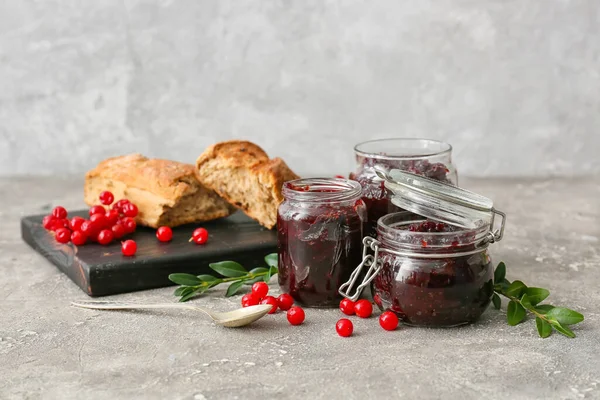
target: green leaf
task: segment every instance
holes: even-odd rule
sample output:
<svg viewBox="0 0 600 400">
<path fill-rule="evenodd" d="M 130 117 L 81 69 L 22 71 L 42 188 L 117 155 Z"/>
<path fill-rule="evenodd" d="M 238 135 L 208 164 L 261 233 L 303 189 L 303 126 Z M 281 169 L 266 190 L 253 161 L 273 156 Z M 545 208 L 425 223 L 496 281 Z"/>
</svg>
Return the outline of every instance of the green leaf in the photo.
<svg viewBox="0 0 600 400">
<path fill-rule="evenodd" d="M 535 309 L 538 313 L 545 314 L 552 309 L 556 307 L 553 306 L 548 304 L 545 304 L 541 305 L 537 305 L 535 308 Z"/>
<path fill-rule="evenodd" d="M 257 282 L 263 281 L 264 275 L 262 275 L 251 279 L 245 280 L 243 281 L 245 285 L 251 285 Z"/>
<path fill-rule="evenodd" d="M 494 274 L 494 283 L 498 284 L 502 282 L 505 278 L 506 272 L 506 267 L 504 263 L 505 262 L 500 262 L 496 268 Z"/>
<path fill-rule="evenodd" d="M 191 286 L 196 286 L 202 283 L 196 276 L 190 274 L 182 273 L 176 273 L 168 275 L 170 276 L 167 277 L 173 282 L 180 285 Z"/>
<path fill-rule="evenodd" d="M 179 286 L 174 292 L 174 296 L 181 296 L 188 292 L 189 290 L 193 290 L 193 287 L 185 286 Z"/>
<path fill-rule="evenodd" d="M 501 300 L 499 296 L 495 293 L 494 293 L 492 297 L 492 302 L 495 308 L 498 310 L 501 308 Z"/>
<path fill-rule="evenodd" d="M 521 305 L 516 302 L 511 300 L 508 305 L 507 312 L 507 321 L 509 325 L 514 326 L 522 322 L 526 315 L 526 311 Z"/>
<path fill-rule="evenodd" d="M 576 324 L 584 320 L 584 316 L 576 311 L 565 308 L 559 307 L 555 307 L 546 313 L 547 318 L 553 319 L 564 325 L 571 325 Z"/>
<path fill-rule="evenodd" d="M 536 317 L 536 326 L 540 337 L 542 338 L 546 338 L 551 335 L 552 331 L 552 325 L 542 319 L 538 317 Z"/>
<path fill-rule="evenodd" d="M 196 288 L 184 295 L 179 299 L 179 302 L 185 302 L 192 298 L 200 294 L 204 293 L 205 289 L 203 288 Z"/>
<path fill-rule="evenodd" d="M 532 287 L 528 287 L 525 291 L 530 303 L 535 306 L 536 305 L 545 299 L 550 295 L 550 293 L 547 289 L 541 288 Z"/>
<path fill-rule="evenodd" d="M 216 281 L 220 281 L 221 279 L 218 278 L 211 275 L 207 275 L 206 274 L 202 275 L 198 275 L 197 277 L 202 281 L 207 283 L 211 283 Z"/>
<path fill-rule="evenodd" d="M 232 261 L 221 261 L 223 262 L 213 263 L 209 264 L 210 268 L 222 275 L 226 277 L 239 277 L 247 275 L 248 272 L 246 270 L 242 265 L 236 262 Z"/>
<path fill-rule="evenodd" d="M 568 337 L 573 338 L 576 336 L 568 327 L 564 326 L 561 325 L 558 321 L 552 320 L 551 323 L 555 330 Z"/>
<path fill-rule="evenodd" d="M 244 281 L 240 280 L 241 281 L 236 281 L 229 285 L 229 286 L 226 292 L 226 297 L 229 297 L 237 293 L 244 283 Z"/>
<path fill-rule="evenodd" d="M 507 295 L 519 298 L 521 297 L 527 287 L 526 286 L 523 282 L 522 282 L 518 280 L 516 281 L 515 281 L 511 284 L 510 285 L 506 291 Z"/>
<path fill-rule="evenodd" d="M 534 306 L 532 305 L 530 300 L 527 294 L 523 294 L 520 300 L 521 305 L 525 308 L 531 310 L 535 309 L 534 308 Z"/>
<path fill-rule="evenodd" d="M 249 273 L 252 275 L 263 274 L 269 271 L 269 269 L 264 267 L 259 267 L 252 269 Z"/>
<path fill-rule="evenodd" d="M 264 257 L 264 259 L 265 261 L 268 266 L 277 268 L 278 264 L 278 254 L 276 253 L 272 253 Z"/>
</svg>

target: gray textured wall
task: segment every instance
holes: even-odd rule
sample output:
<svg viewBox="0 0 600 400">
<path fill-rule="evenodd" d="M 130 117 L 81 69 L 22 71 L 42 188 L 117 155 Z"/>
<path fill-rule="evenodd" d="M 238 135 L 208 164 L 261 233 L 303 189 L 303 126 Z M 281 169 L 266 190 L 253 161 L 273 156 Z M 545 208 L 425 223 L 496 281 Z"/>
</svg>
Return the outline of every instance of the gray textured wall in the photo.
<svg viewBox="0 0 600 400">
<path fill-rule="evenodd" d="M 0 9 L 0 174 L 81 173 L 105 157 L 133 151 L 155 156 L 192 162 L 206 145 L 218 140 L 241 137 L 255 141 L 273 155 L 283 156 L 294 169 L 309 174 L 344 172 L 353 168 L 352 144 L 366 139 L 393 136 L 421 136 L 447 140 L 454 145 L 456 163 L 462 175 L 566 175 L 600 172 L 600 0 L 529 0 L 309 1 L 223 0 L 155 1 L 105 0 L 57 1 L 3 0 Z"/>
</svg>

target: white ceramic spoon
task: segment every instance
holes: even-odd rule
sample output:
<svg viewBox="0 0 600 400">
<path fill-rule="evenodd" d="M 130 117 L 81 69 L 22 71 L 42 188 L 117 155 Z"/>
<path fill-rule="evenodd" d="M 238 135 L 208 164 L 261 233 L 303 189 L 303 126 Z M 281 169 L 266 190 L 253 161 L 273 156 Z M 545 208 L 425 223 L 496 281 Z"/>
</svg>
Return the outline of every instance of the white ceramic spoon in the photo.
<svg viewBox="0 0 600 400">
<path fill-rule="evenodd" d="M 272 306 L 267 304 L 257 305 L 241 308 L 226 312 L 215 312 L 192 304 L 180 303 L 148 304 L 125 303 L 113 301 L 84 301 L 80 302 L 73 302 L 70 304 L 77 307 L 100 310 L 114 310 L 157 309 L 164 309 L 168 308 L 183 309 L 187 309 L 201 312 L 209 316 L 217 324 L 227 327 L 239 327 L 247 325 L 263 317 L 271 310 Z"/>
</svg>

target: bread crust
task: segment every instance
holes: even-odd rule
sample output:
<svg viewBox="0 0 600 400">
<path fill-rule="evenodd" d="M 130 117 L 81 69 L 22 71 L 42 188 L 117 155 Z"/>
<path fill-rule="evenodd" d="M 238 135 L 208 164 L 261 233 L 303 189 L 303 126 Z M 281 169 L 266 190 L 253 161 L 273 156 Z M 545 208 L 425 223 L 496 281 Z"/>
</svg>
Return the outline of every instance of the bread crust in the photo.
<svg viewBox="0 0 600 400">
<path fill-rule="evenodd" d="M 97 167 L 87 172 L 84 187 L 84 201 L 90 206 L 98 203 L 98 195 L 103 190 L 112 190 L 117 198 L 126 197 L 138 206 L 139 214 L 136 220 L 139 224 L 156 228 L 163 225 L 171 227 L 187 223 L 207 221 L 227 216 L 236 211 L 213 191 L 205 187 L 197 180 L 194 166 L 169 160 L 147 158 L 140 154 L 136 153 L 127 155 L 109 158 L 99 163 Z"/>
<path fill-rule="evenodd" d="M 198 158 L 196 164 L 196 171 L 198 179 L 206 186 L 212 189 L 232 205 L 238 208 L 270 230 L 276 225 L 277 217 L 277 208 L 283 200 L 282 187 L 284 182 L 300 178 L 286 164 L 281 158 L 270 159 L 264 150 L 254 143 L 240 140 L 233 140 L 215 144 L 206 149 Z M 224 180 L 216 177 L 217 169 L 221 172 L 227 171 L 229 176 L 239 175 L 240 182 L 234 183 L 240 186 L 248 188 L 245 193 L 233 192 L 229 185 L 225 184 Z M 252 194 L 249 192 L 258 193 L 263 197 L 259 199 L 251 199 Z"/>
</svg>

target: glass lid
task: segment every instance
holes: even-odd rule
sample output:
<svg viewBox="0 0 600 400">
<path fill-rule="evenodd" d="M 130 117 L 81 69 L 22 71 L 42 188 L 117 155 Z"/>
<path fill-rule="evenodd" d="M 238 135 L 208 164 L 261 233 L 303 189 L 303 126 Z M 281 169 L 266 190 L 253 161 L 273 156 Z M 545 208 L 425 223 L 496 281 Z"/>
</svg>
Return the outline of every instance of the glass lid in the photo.
<svg viewBox="0 0 600 400">
<path fill-rule="evenodd" d="M 494 237 L 493 242 L 502 239 L 506 215 L 493 207 L 493 201 L 486 197 L 469 191 L 450 184 L 438 181 L 397 169 L 393 169 L 388 172 L 375 166 L 377 175 L 385 181 L 385 186 L 391 193 L 391 202 L 401 208 L 430 219 L 469 229 L 474 229 L 488 224 Z M 493 232 L 496 214 L 502 217 L 501 226 Z"/>
</svg>

